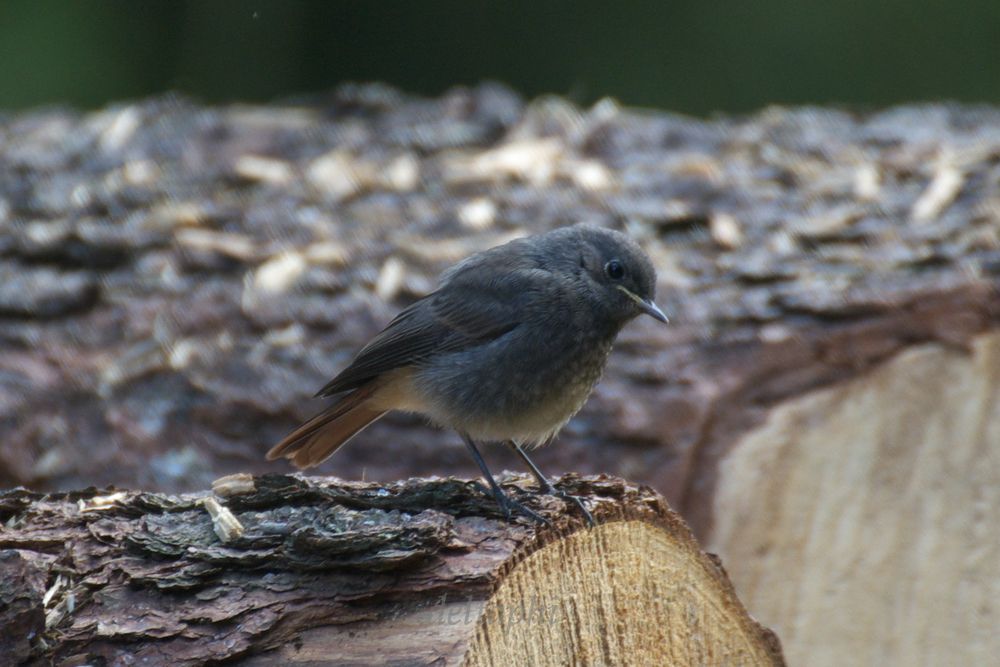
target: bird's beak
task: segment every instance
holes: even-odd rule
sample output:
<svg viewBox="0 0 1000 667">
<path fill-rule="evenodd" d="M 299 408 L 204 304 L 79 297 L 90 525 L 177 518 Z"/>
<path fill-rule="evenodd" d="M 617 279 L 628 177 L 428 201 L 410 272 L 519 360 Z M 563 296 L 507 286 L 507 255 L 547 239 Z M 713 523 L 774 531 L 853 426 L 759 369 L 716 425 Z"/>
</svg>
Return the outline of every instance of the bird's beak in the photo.
<svg viewBox="0 0 1000 667">
<path fill-rule="evenodd" d="M 644 313 L 649 315 L 655 319 L 666 324 L 669 323 L 669 319 L 657 305 L 650 300 L 640 300 L 640 306 Z"/>
<path fill-rule="evenodd" d="M 655 303 L 650 300 L 643 299 L 629 290 L 621 286 L 617 287 L 630 298 L 637 303 L 642 311 L 655 319 L 664 323 L 669 323 L 668 317 L 663 312 Z"/>
</svg>

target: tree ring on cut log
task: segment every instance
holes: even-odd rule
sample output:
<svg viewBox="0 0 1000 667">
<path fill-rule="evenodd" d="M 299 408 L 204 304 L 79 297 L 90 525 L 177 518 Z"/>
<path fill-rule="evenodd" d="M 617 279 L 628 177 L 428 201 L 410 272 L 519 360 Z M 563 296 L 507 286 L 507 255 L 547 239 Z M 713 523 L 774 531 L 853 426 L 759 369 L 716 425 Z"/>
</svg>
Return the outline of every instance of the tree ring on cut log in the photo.
<svg viewBox="0 0 1000 667">
<path fill-rule="evenodd" d="M 776 637 L 748 616 L 719 564 L 699 549 L 681 519 L 671 514 L 656 522 L 634 519 L 610 522 L 553 539 L 519 559 L 514 558 L 480 614 L 465 665 L 485 667 L 514 664 L 548 665 L 583 664 L 643 664 L 698 665 L 717 664 L 768 665 L 783 664 Z"/>
</svg>

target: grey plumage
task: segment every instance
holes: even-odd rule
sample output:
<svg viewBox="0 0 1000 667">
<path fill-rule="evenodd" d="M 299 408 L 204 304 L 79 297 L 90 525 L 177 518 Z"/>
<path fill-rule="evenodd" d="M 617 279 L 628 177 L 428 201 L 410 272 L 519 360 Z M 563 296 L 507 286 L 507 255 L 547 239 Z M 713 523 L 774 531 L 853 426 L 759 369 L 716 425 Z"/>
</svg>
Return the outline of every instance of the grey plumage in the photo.
<svg viewBox="0 0 1000 667">
<path fill-rule="evenodd" d="M 422 413 L 439 425 L 454 428 L 469 439 L 536 445 L 551 439 L 583 405 L 602 372 L 613 341 L 624 324 L 643 312 L 667 321 L 653 302 L 656 276 L 650 260 L 633 240 L 619 232 L 583 224 L 521 239 L 473 255 L 445 272 L 437 290 L 407 307 L 357 355 L 353 362 L 318 392 L 319 397 L 341 396 L 331 407 L 291 433 L 268 453 L 268 458 L 289 457 L 301 468 L 318 464 L 371 421 L 392 409 Z"/>
</svg>

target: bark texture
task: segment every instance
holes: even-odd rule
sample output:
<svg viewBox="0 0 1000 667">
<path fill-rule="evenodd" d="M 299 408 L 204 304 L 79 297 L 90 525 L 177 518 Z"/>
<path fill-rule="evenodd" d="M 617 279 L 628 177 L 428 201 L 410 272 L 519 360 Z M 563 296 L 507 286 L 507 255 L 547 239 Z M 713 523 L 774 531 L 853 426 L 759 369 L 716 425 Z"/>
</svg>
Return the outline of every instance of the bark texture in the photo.
<svg viewBox="0 0 1000 667">
<path fill-rule="evenodd" d="M 702 552 L 684 522 L 654 492 L 611 478 L 566 478 L 563 486 L 585 496 L 601 524 L 587 529 L 561 499 L 530 497 L 515 486 L 507 487 L 552 520 L 548 527 L 498 520 L 495 505 L 467 482 L 414 480 L 384 486 L 327 479 L 240 475 L 218 481 L 214 493 L 173 496 L 113 490 L 43 495 L 17 490 L 0 496 L 0 592 L 0 646 L 5 664 L 197 665 L 238 659 L 245 665 L 421 665 L 708 664 L 783 665 L 777 638 L 748 617 L 718 561 Z"/>
</svg>

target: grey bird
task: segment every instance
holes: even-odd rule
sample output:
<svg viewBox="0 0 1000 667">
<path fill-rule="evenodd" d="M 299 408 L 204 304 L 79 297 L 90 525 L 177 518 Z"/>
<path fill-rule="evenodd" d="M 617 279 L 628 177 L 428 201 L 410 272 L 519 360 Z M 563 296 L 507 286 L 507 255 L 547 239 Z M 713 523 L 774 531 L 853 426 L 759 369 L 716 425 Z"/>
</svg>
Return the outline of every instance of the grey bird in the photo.
<svg viewBox="0 0 1000 667">
<path fill-rule="evenodd" d="M 437 425 L 455 429 L 467 445 L 505 516 L 513 510 L 542 522 L 539 514 L 508 497 L 491 475 L 475 441 L 505 442 L 523 459 L 538 482 L 540 493 L 554 494 L 575 502 L 590 523 L 594 521 L 580 500 L 557 490 L 526 455 L 525 449 L 547 443 L 581 409 L 602 374 L 614 340 L 624 324 L 644 313 L 666 324 L 667 318 L 653 301 L 656 278 L 652 263 L 636 242 L 622 232 L 580 224 L 513 241 L 473 255 L 442 273 L 439 288 L 404 309 L 358 353 L 353 362 L 319 391 L 316 397 L 338 397 L 330 406 L 294 430 L 266 454 L 268 459 L 287 457 L 300 469 L 317 465 L 364 428 L 393 409 L 421 414 Z"/>
</svg>

